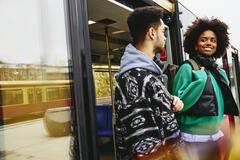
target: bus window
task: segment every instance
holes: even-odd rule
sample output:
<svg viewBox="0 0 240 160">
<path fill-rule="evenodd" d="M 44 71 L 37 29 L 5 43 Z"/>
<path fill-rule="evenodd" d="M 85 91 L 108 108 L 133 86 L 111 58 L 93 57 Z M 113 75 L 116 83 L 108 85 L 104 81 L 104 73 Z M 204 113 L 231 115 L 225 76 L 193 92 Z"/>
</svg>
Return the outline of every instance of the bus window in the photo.
<svg viewBox="0 0 240 160">
<path fill-rule="evenodd" d="M 28 103 L 31 104 L 41 103 L 42 101 L 42 89 L 40 88 L 29 88 L 28 90 L 27 88 L 28 98 Z"/>
<path fill-rule="evenodd" d="M 46 89 L 47 99 L 49 101 L 55 100 L 64 99 L 70 98 L 69 88 L 63 87 L 56 87 L 52 88 L 48 88 Z"/>
<path fill-rule="evenodd" d="M 10 105 L 19 104 L 23 104 L 23 93 L 22 89 L 13 89 L 11 90 L 2 90 L 1 93 L 2 105 Z"/>
</svg>

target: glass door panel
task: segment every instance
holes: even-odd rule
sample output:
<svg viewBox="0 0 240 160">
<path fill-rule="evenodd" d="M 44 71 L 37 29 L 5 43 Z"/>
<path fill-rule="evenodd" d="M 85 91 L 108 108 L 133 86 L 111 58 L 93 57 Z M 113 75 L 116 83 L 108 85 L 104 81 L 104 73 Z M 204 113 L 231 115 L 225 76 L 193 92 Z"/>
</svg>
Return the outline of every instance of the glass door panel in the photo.
<svg viewBox="0 0 240 160">
<path fill-rule="evenodd" d="M 68 52 L 66 19 L 64 7 L 66 1 L 58 0 L 1 0 L 0 11 L 0 19 L 1 23 L 0 32 L 0 111 L 0 159 L 9 160 L 20 160 L 24 159 L 43 160 L 51 160 L 55 159 L 68 160 L 69 145 L 70 137 L 70 109 L 72 102 L 69 75 Z"/>
</svg>

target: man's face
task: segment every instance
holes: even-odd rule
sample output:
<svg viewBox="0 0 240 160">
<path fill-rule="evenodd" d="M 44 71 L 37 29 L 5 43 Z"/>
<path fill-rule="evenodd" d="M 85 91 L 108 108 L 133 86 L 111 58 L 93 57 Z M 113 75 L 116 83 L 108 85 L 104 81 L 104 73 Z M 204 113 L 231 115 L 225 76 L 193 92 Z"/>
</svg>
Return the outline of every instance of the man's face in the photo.
<svg viewBox="0 0 240 160">
<path fill-rule="evenodd" d="M 216 51 L 217 47 L 217 38 L 214 32 L 210 30 L 207 30 L 203 32 L 199 37 L 196 45 L 195 46 L 195 50 L 203 54 L 208 56 L 212 56 Z"/>
<path fill-rule="evenodd" d="M 155 45 L 155 53 L 160 53 L 163 49 L 165 46 L 165 42 L 166 38 L 164 34 L 165 29 L 164 25 L 165 26 L 163 21 L 161 19 L 161 24 L 156 30 L 157 34 L 155 43 L 154 47 Z"/>
</svg>

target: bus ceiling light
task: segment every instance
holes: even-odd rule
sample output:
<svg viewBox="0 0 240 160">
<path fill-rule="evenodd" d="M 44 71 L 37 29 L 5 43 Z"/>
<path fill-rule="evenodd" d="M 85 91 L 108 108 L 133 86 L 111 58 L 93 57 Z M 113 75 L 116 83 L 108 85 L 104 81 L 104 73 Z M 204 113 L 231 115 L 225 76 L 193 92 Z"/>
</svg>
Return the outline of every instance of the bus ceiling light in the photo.
<svg viewBox="0 0 240 160">
<path fill-rule="evenodd" d="M 95 24 L 96 22 L 92 20 L 88 20 L 88 25 Z"/>
<path fill-rule="evenodd" d="M 121 52 L 126 48 L 122 47 L 120 47 L 112 49 L 112 51 L 116 52 L 121 51 Z"/>
<path fill-rule="evenodd" d="M 113 36 L 114 35 L 126 32 L 125 30 L 120 30 L 112 32 Z"/>
<path fill-rule="evenodd" d="M 110 2 L 123 8 L 131 12 L 133 11 L 133 9 L 127 6 L 123 5 L 123 4 L 118 2 L 114 0 L 107 0 Z"/>
<path fill-rule="evenodd" d="M 173 0 L 168 1 L 170 0 L 153 0 L 153 2 L 154 2 L 163 8 L 172 13 L 174 12 L 174 5 Z"/>
</svg>

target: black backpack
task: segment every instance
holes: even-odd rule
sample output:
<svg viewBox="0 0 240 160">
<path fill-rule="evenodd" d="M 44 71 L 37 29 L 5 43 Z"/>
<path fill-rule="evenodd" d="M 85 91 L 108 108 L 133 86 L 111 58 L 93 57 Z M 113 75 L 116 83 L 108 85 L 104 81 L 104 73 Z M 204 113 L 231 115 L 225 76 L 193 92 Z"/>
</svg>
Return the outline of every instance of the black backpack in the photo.
<svg viewBox="0 0 240 160">
<path fill-rule="evenodd" d="M 177 72 L 181 65 L 172 64 L 168 64 L 166 68 L 164 69 L 163 73 L 167 75 L 167 79 L 165 83 L 165 85 L 166 85 L 169 92 L 172 93 L 172 87 L 175 76 Z M 193 70 L 199 70 L 200 68 L 198 64 L 195 60 L 191 59 L 189 59 L 185 61 L 181 64 L 183 64 L 187 63 L 191 65 Z"/>
</svg>

